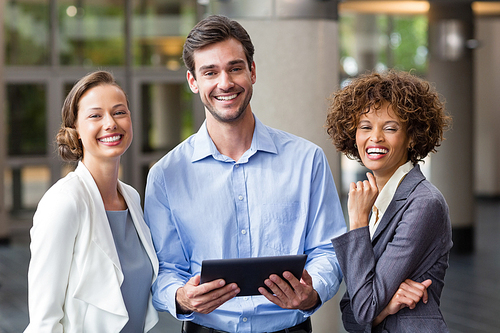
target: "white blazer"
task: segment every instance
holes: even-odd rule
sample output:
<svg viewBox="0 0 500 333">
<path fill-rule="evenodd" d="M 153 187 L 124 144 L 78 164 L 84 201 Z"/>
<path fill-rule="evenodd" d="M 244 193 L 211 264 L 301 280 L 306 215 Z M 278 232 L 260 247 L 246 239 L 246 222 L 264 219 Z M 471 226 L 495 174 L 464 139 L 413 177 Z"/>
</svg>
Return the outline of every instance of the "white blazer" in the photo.
<svg viewBox="0 0 500 333">
<path fill-rule="evenodd" d="M 105 333 L 120 332 L 129 319 L 120 288 L 124 278 L 102 199 L 94 179 L 83 163 L 79 162 L 77 169 L 60 180 L 47 191 L 39 203 L 33 219 L 33 226 L 31 230 L 31 258 L 28 275 L 29 296 L 28 301 L 30 322 L 24 333 L 64 332 L 75 333 Z M 126 202 L 139 237 L 150 259 L 154 271 L 152 282 L 156 279 L 158 272 L 158 262 L 149 230 L 144 221 L 138 192 L 130 186 L 119 181 L 118 188 Z M 144 332 L 148 331 L 158 322 L 158 315 L 152 304 L 150 295 Z"/>
</svg>

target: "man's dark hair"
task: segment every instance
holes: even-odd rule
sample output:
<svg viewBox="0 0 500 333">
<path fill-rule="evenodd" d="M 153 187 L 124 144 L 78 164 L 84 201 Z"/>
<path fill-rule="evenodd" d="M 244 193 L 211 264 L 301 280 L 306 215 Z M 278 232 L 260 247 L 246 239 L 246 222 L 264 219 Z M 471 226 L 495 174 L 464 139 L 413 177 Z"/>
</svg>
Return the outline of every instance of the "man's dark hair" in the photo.
<svg viewBox="0 0 500 333">
<path fill-rule="evenodd" d="M 183 59 L 187 68 L 195 78 L 194 52 L 209 45 L 227 40 L 233 38 L 240 42 L 243 46 L 248 65 L 250 70 L 253 61 L 254 47 L 250 38 L 247 32 L 239 23 L 224 16 L 218 15 L 212 15 L 202 20 L 191 30 L 186 39 L 183 50 Z"/>
</svg>

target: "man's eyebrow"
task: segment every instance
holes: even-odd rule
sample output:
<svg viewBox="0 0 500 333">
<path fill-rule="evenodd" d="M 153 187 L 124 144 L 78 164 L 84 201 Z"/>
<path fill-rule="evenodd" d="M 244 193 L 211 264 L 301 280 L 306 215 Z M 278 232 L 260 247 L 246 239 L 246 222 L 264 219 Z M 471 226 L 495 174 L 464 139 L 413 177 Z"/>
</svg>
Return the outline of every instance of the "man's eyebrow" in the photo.
<svg viewBox="0 0 500 333">
<path fill-rule="evenodd" d="M 210 65 L 204 65 L 199 68 L 198 71 L 202 71 L 204 70 L 216 68 L 216 66 L 212 64 Z"/>
<path fill-rule="evenodd" d="M 245 61 L 241 59 L 237 59 L 237 60 L 230 61 L 229 64 L 230 65 L 242 64 L 243 63 L 244 65 Z"/>
<path fill-rule="evenodd" d="M 209 64 L 211 65 L 204 65 L 199 67 L 198 71 L 202 71 L 211 69 L 218 68 L 218 66 L 213 64 Z M 242 64 L 246 64 L 245 60 L 241 59 L 237 59 L 228 62 L 228 65 L 231 66 Z"/>
</svg>

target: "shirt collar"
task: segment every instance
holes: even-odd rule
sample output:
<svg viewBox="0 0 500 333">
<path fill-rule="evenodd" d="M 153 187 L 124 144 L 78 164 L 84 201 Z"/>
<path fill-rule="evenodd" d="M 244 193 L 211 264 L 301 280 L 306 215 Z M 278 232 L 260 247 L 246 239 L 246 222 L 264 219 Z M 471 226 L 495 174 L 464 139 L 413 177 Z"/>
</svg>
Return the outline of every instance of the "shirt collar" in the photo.
<svg viewBox="0 0 500 333">
<path fill-rule="evenodd" d="M 258 151 L 262 151 L 270 153 L 277 154 L 277 149 L 272 137 L 271 136 L 267 127 L 254 115 L 255 122 L 255 126 L 250 149 L 246 152 L 243 155 L 238 162 L 243 163 L 247 162 L 250 157 Z M 194 148 L 191 160 L 192 163 L 203 159 L 209 156 L 211 156 L 218 160 L 227 161 L 225 162 L 233 161 L 229 157 L 222 155 L 217 149 L 208 132 L 205 120 L 196 135 L 194 142 Z"/>
<path fill-rule="evenodd" d="M 409 171 L 414 167 L 411 161 L 408 161 L 397 169 L 383 188 L 378 195 L 374 205 L 376 206 L 379 211 L 379 216 L 384 214 L 392 199 L 400 183 Z"/>
</svg>

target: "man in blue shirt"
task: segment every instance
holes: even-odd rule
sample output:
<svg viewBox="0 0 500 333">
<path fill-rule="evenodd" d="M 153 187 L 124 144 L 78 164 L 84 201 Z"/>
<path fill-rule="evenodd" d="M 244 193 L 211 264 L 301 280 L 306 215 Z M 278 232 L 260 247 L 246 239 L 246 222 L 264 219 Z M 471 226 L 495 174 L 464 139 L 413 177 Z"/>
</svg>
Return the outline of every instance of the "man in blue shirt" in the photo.
<svg viewBox="0 0 500 333">
<path fill-rule="evenodd" d="M 145 200 L 145 218 L 151 230 L 160 265 L 159 276 L 153 286 L 153 303 L 158 310 L 170 312 L 173 316 L 183 321 L 183 332 L 311 332 L 309 316 L 337 293 L 342 276 L 330 239 L 345 232 L 345 223 L 332 175 L 323 151 L 311 142 L 282 131 L 265 126 L 252 113 L 250 101 L 257 70 L 253 61 L 254 48 L 246 31 L 239 23 L 222 16 L 210 16 L 196 25 L 188 36 L 184 46 L 183 58 L 188 69 L 187 78 L 191 90 L 199 95 L 205 107 L 206 119 L 198 132 L 176 147 L 151 168 L 148 177 Z M 261 296 L 238 297 L 239 287 L 221 280 L 200 284 L 201 262 L 205 259 L 238 258 L 301 254 L 309 255 L 300 281 L 288 272 L 283 272 L 283 278 L 273 274 L 265 282 L 272 292 L 260 287 Z"/>
</svg>

